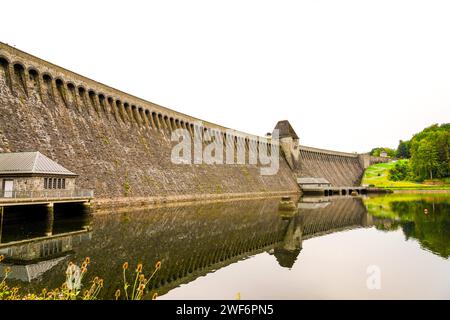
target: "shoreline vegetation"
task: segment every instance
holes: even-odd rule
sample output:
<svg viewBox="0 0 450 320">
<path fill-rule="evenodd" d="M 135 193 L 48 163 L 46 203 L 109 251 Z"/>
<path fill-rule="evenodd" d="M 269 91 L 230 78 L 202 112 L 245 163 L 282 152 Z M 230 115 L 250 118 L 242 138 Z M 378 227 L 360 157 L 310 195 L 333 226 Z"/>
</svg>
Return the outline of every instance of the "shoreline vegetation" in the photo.
<svg viewBox="0 0 450 320">
<path fill-rule="evenodd" d="M 387 163 L 382 163 L 373 165 L 367 168 L 363 177 L 362 184 L 371 187 L 383 188 L 393 190 L 424 190 L 422 191 L 434 190 L 438 191 L 445 190 L 450 190 L 450 123 L 445 123 L 440 125 L 436 124 L 429 126 L 413 136 L 411 140 L 405 141 L 400 140 L 397 150 L 381 147 L 372 149 L 369 155 L 376 156 L 380 156 L 381 154 L 395 160 Z"/>
<path fill-rule="evenodd" d="M 96 276 L 90 280 L 87 284 L 83 283 L 87 275 L 90 258 L 87 256 L 80 266 L 70 261 L 66 271 L 66 280 L 59 288 L 51 289 L 47 288 L 38 293 L 33 293 L 29 292 L 25 293 L 21 292 L 21 288 L 17 286 L 10 287 L 7 282 L 7 278 L 11 271 L 10 267 L 5 267 L 3 271 L 3 276 L 0 276 L 0 300 L 98 300 L 102 299 L 119 300 L 142 300 L 146 297 L 150 297 L 154 301 L 158 296 L 157 292 L 148 291 L 150 283 L 161 267 L 161 263 L 159 260 L 155 265 L 153 271 L 146 275 L 143 270 L 143 263 L 138 263 L 134 272 L 128 275 L 129 267 L 128 262 L 125 262 L 122 267 L 123 287 L 116 290 L 113 297 L 98 297 L 104 286 L 104 280 Z M 4 261 L 4 256 L 0 254 L 0 262 Z"/>
<path fill-rule="evenodd" d="M 362 184 L 377 188 L 388 189 L 395 191 L 435 191 L 444 190 L 450 192 L 450 178 L 435 179 L 418 182 L 405 180 L 393 181 L 391 177 L 391 171 L 398 164 L 409 160 L 400 160 L 387 163 L 382 163 L 373 165 L 367 168 L 363 177 Z"/>
</svg>

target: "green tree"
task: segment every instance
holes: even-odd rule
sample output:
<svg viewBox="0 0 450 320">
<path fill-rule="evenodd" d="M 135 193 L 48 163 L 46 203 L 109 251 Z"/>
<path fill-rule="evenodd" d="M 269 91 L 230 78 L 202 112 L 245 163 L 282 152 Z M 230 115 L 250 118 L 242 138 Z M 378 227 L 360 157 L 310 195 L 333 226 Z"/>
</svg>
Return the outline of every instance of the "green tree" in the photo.
<svg viewBox="0 0 450 320">
<path fill-rule="evenodd" d="M 431 179 L 433 179 L 433 172 L 437 172 L 439 164 L 438 151 L 432 140 L 424 139 L 419 142 L 415 153 L 412 158 L 413 167 L 416 173 L 420 178 L 424 178 L 428 176 Z"/>
<path fill-rule="evenodd" d="M 449 157 L 450 153 L 450 124 L 445 124 L 439 125 L 435 124 L 414 135 L 410 141 L 411 165 L 414 173 L 419 180 L 422 180 L 428 177 L 431 178 L 444 178 L 450 176 L 450 161 Z"/>
<path fill-rule="evenodd" d="M 409 180 L 411 173 L 410 165 L 408 160 L 401 160 L 397 162 L 396 162 L 394 166 L 394 167 L 389 170 L 389 180 L 394 181 L 400 181 Z"/>
<path fill-rule="evenodd" d="M 396 157 L 400 159 L 408 159 L 411 157 L 410 150 L 410 141 L 404 141 L 400 140 L 399 143 L 396 153 Z"/>
</svg>

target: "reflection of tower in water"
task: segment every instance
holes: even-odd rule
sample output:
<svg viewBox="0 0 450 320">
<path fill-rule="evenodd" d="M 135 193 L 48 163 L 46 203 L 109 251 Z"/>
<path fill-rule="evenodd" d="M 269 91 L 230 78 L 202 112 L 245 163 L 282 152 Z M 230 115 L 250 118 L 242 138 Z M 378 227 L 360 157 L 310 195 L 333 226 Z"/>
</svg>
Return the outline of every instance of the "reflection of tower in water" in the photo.
<svg viewBox="0 0 450 320">
<path fill-rule="evenodd" d="M 276 246 L 273 252 L 280 266 L 288 268 L 292 268 L 298 257 L 302 248 L 302 241 L 315 237 L 345 230 L 368 226 L 372 225 L 371 219 L 361 199 L 357 198 L 333 198 L 335 199 L 316 197 L 302 198 L 297 205 L 297 209 L 292 211 L 290 216 L 281 210 L 282 219 L 288 220 L 284 240 Z"/>
</svg>

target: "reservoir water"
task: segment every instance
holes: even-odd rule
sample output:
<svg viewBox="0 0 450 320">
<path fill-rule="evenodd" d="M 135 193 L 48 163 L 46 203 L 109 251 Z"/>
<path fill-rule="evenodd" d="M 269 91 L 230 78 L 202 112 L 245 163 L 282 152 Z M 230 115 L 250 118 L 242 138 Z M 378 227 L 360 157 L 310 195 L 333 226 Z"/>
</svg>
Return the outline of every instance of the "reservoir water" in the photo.
<svg viewBox="0 0 450 320">
<path fill-rule="evenodd" d="M 26 292 L 38 292 L 44 288 L 58 288 L 65 280 L 65 274 L 69 261 L 80 265 L 87 256 L 91 261 L 83 283 L 88 283 L 97 276 L 105 280 L 99 298 L 112 299 L 116 290 L 123 287 L 123 262 L 129 262 L 127 273 L 130 279 L 138 263 L 142 263 L 145 274 L 152 273 L 157 262 L 161 260 L 161 268 L 150 283 L 146 298 L 157 292 L 160 299 L 286 299 L 450 299 L 450 194 L 394 194 L 385 196 L 351 197 L 303 198 L 295 202 L 295 210 L 280 210 L 280 199 L 263 199 L 156 207 L 130 211 L 115 211 L 96 213 L 65 208 L 56 209 L 53 219 L 49 219 L 46 212 L 36 207 L 5 210 L 0 231 L 0 253 L 7 258 L 0 265 L 12 268 L 7 280 L 12 285 L 18 285 Z"/>
</svg>

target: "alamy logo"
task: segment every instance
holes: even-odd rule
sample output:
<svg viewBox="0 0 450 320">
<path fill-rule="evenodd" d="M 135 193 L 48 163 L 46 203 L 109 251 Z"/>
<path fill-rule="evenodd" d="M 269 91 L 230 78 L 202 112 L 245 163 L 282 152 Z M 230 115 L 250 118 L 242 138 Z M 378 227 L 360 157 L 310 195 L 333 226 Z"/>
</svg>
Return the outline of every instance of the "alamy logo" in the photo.
<svg viewBox="0 0 450 320">
<path fill-rule="evenodd" d="M 175 164 L 196 164 L 219 165 L 229 165 L 242 164 L 259 165 L 261 175 L 275 175 L 279 169 L 279 135 L 278 130 L 274 131 L 270 140 L 263 138 L 247 135 L 228 129 L 224 132 L 207 128 L 197 124 L 196 129 L 192 131 L 182 128 L 174 130 L 171 135 L 171 141 L 178 143 L 173 147 L 171 154 L 171 161 Z"/>
</svg>

